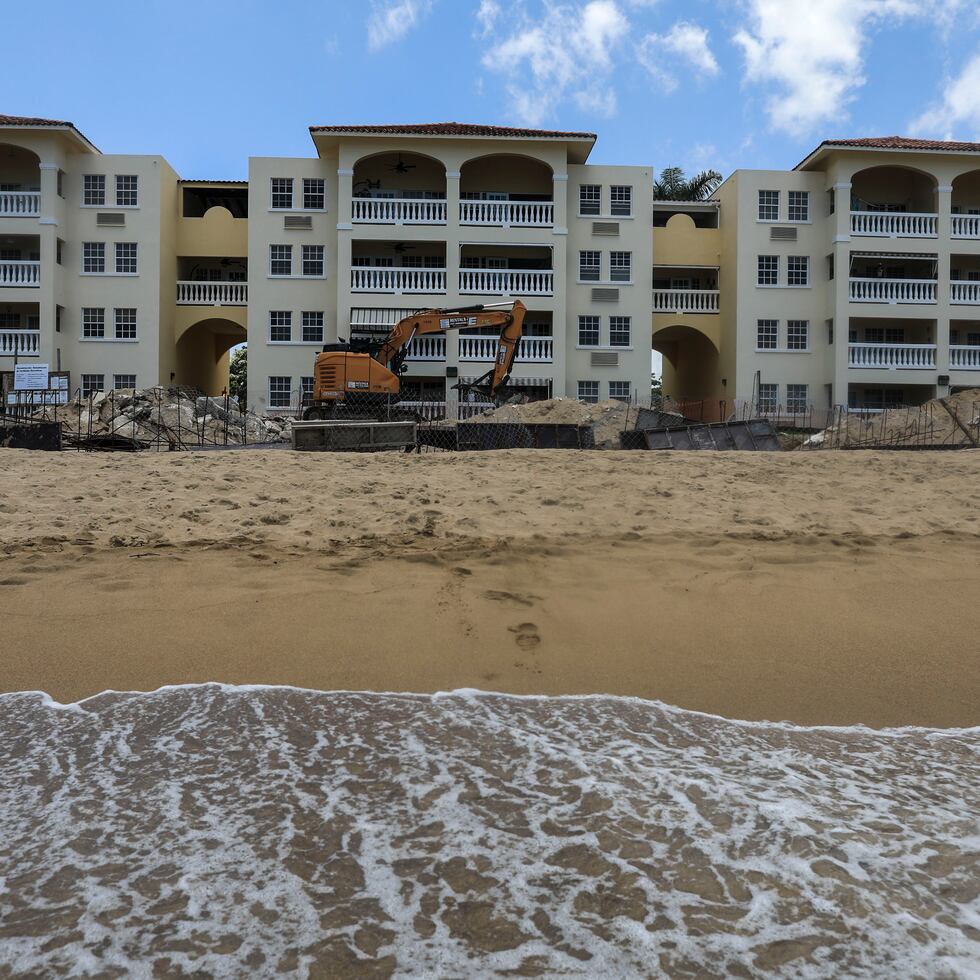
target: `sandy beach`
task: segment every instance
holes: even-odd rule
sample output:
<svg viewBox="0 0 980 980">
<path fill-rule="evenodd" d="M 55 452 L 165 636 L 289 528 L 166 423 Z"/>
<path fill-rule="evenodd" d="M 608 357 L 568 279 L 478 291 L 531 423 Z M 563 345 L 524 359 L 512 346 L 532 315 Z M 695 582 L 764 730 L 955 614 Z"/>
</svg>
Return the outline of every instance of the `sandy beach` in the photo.
<svg viewBox="0 0 980 980">
<path fill-rule="evenodd" d="M 516 693 L 634 695 L 728 717 L 816 724 L 965 726 L 978 723 L 980 591 L 980 453 L 687 454 L 538 452 L 354 456 L 253 451 L 127 455 L 0 453 L 0 602 L 4 635 L 0 691 L 41 690 L 66 703 L 107 690 L 139 690 L 206 681 L 283 684 L 326 690 L 433 691 L 475 688 Z"/>
</svg>

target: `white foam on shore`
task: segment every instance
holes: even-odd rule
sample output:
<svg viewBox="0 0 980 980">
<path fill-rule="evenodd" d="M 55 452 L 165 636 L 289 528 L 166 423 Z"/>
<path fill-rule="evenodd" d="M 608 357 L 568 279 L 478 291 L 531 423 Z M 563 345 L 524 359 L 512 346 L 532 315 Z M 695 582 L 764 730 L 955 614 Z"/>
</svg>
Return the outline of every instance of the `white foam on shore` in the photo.
<svg viewBox="0 0 980 980">
<path fill-rule="evenodd" d="M 0 697 L 0 973 L 69 977 L 114 970 L 137 977 L 166 967 L 221 977 L 267 974 L 353 976 L 392 971 L 396 976 L 486 976 L 520 968 L 525 974 L 585 976 L 787 974 L 803 978 L 873 975 L 971 977 L 980 959 L 977 858 L 980 853 L 980 730 L 808 728 L 782 723 L 737 722 L 632 698 L 513 696 L 466 690 L 431 695 L 309 691 L 290 687 L 174 686 L 149 693 L 108 692 L 65 707 L 38 691 Z M 38 942 L 38 924 L 59 943 Z"/>
</svg>

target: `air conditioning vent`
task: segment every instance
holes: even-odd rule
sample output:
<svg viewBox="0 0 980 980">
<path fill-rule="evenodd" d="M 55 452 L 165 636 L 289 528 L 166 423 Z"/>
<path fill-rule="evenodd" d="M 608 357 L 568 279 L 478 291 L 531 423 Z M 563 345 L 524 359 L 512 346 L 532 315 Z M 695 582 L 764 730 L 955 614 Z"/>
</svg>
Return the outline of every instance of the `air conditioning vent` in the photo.
<svg viewBox="0 0 980 980">
<path fill-rule="evenodd" d="M 614 368 L 618 367 L 618 352 L 591 352 L 591 367 L 609 367 Z"/>
<path fill-rule="evenodd" d="M 120 227 L 125 226 L 125 213 L 97 213 L 96 221 L 98 226 L 111 227 Z"/>
<path fill-rule="evenodd" d="M 312 216 L 306 215 L 286 215 L 284 218 L 284 230 L 312 230 Z"/>
<path fill-rule="evenodd" d="M 620 233 L 619 222 L 611 222 L 597 221 L 592 223 L 592 234 L 598 236 L 619 236 Z"/>
<path fill-rule="evenodd" d="M 591 290 L 591 297 L 593 302 L 612 302 L 614 303 L 619 301 L 619 288 L 600 288 L 598 287 Z"/>
<path fill-rule="evenodd" d="M 786 241 L 788 242 L 797 240 L 797 229 L 794 227 L 771 227 L 770 232 L 770 240 L 775 241 Z"/>
</svg>

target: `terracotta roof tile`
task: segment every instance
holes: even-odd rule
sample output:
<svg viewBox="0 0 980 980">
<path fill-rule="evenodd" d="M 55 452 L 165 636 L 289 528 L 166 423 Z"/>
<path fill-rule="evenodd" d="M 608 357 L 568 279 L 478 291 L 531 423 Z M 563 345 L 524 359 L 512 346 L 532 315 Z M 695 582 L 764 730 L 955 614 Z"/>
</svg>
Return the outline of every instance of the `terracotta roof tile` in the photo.
<svg viewBox="0 0 980 980">
<path fill-rule="evenodd" d="M 31 117 L 24 117 L 5 115 L 0 114 L 0 125 L 5 126 L 22 126 L 26 127 L 33 126 L 66 126 L 74 128 L 73 123 L 61 120 L 54 120 Z"/>
<path fill-rule="evenodd" d="M 468 124 L 455 122 L 421 124 L 310 126 L 311 133 L 354 133 L 388 135 L 417 135 L 538 138 L 597 139 L 596 134 L 588 132 L 555 131 Z"/>
<path fill-rule="evenodd" d="M 903 137 L 895 136 L 826 140 L 820 145 L 848 146 L 870 148 L 898 149 L 930 151 L 980 152 L 980 143 L 930 140 Z"/>
</svg>

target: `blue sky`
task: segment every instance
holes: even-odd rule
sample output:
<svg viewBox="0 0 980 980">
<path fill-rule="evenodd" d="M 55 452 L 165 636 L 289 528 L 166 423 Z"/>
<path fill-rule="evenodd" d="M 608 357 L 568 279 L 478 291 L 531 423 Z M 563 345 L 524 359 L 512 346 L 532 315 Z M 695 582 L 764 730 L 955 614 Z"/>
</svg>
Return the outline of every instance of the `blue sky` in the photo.
<svg viewBox="0 0 980 980">
<path fill-rule="evenodd" d="M 597 131 L 593 161 L 688 168 L 791 167 L 822 138 L 899 133 L 968 140 L 980 138 L 980 4 L 975 0 L 528 0 L 373 0 L 362 3 L 296 0 L 192 3 L 52 0 L 41 15 L 31 4 L 5 5 L 5 62 L 1 112 L 71 119 L 105 152 L 162 153 L 184 177 L 242 178 L 248 155 L 311 155 L 307 125 L 455 120 Z"/>
</svg>

